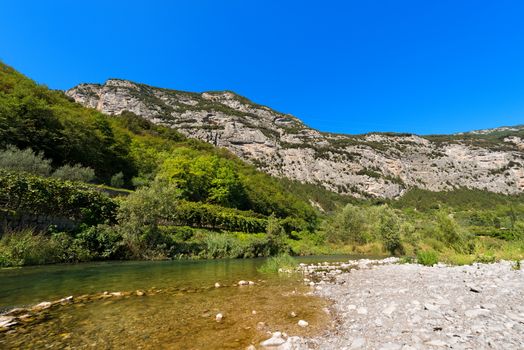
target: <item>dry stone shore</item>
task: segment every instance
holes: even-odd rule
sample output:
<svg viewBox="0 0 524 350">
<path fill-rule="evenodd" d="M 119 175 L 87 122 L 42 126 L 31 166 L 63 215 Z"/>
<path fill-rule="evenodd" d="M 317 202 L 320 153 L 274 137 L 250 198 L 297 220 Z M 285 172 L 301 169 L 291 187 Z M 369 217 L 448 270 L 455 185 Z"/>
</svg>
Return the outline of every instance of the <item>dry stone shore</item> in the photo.
<svg viewBox="0 0 524 350">
<path fill-rule="evenodd" d="M 414 264 L 395 264 L 395 258 L 383 261 L 362 260 L 336 265 L 327 264 L 301 267 L 305 274 L 305 282 L 312 285 L 315 294 L 331 299 L 333 303 L 333 311 L 337 326 L 321 337 L 286 345 L 290 349 L 382 349 L 386 350 L 431 349 L 524 349 L 524 260 L 520 270 L 514 269 L 514 263 L 506 261 L 490 264 L 476 264 L 468 266 L 446 266 L 441 264 L 431 267 Z"/>
</svg>

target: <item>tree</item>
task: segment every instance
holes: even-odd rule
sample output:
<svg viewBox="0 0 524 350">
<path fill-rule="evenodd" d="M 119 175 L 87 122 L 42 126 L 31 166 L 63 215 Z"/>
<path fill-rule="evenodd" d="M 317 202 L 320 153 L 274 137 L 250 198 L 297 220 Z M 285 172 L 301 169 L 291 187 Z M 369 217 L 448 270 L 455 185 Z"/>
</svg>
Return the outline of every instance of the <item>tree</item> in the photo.
<svg viewBox="0 0 524 350">
<path fill-rule="evenodd" d="M 392 254 L 403 253 L 403 249 L 401 241 L 401 234 L 400 236 L 401 229 L 400 220 L 393 210 L 386 207 L 383 207 L 380 211 L 378 230 L 379 235 L 387 251 Z"/>
<path fill-rule="evenodd" d="M 4 150 L 0 152 L 0 168 L 8 170 L 21 171 L 43 176 L 48 176 L 51 171 L 51 160 L 44 158 L 43 153 L 35 153 L 32 149 L 28 148 L 24 150 L 21 150 L 11 145 Z"/>
<path fill-rule="evenodd" d="M 368 224 L 365 209 L 349 204 L 348 204 L 339 212 L 335 215 L 331 221 L 327 224 L 326 233 L 328 240 L 334 243 L 354 243 L 361 244 L 367 241 Z"/>
</svg>

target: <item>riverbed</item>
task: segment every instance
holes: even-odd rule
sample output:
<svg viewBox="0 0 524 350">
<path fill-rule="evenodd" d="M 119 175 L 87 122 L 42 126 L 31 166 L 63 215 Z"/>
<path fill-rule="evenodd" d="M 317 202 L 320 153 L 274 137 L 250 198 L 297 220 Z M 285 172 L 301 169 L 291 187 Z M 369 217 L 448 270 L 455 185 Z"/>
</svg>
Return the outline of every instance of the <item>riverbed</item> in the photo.
<svg viewBox="0 0 524 350">
<path fill-rule="evenodd" d="M 241 349 L 260 342 L 276 330 L 304 337 L 313 337 L 327 330 L 332 322 L 327 310 L 330 302 L 311 293 L 310 287 L 303 284 L 303 275 L 265 275 L 256 271 L 265 259 L 240 260 L 128 262 L 96 263 L 29 267 L 0 270 L 0 308 L 5 311 L 14 307 L 28 307 L 44 301 L 51 301 L 73 296 L 68 302 L 42 311 L 37 321 L 21 324 L 9 331 L 0 333 L 0 347 L 12 349 L 68 348 L 87 349 Z M 299 262 L 308 263 L 323 261 L 345 261 L 349 256 L 299 258 Z M 308 327 L 299 327 L 298 320 L 307 320 Z M 239 287 L 240 280 L 251 282 Z M 218 313 L 223 316 L 217 321 Z"/>
</svg>

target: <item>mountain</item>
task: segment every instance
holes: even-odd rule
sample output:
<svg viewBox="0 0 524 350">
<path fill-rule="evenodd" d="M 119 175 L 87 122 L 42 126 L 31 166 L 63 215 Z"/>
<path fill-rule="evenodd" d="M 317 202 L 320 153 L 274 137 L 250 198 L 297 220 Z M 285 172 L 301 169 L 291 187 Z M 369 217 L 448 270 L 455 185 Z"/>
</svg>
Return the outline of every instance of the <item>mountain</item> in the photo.
<svg viewBox="0 0 524 350">
<path fill-rule="evenodd" d="M 226 148 L 268 174 L 323 186 L 330 191 L 362 197 L 395 198 L 401 196 L 413 187 L 433 191 L 441 191 L 463 188 L 477 189 L 506 194 L 517 194 L 524 190 L 524 126 L 508 127 L 449 135 L 418 136 L 413 134 L 375 133 L 360 135 L 347 135 L 321 132 L 308 127 L 300 120 L 292 115 L 280 113 L 229 91 L 195 93 L 164 89 L 118 79 L 111 79 L 102 84 L 82 84 L 66 91 L 66 95 L 83 105 L 111 115 L 120 115 L 124 110 L 137 114 L 155 123 L 171 127 L 188 137 L 203 140 L 217 146 Z"/>
</svg>

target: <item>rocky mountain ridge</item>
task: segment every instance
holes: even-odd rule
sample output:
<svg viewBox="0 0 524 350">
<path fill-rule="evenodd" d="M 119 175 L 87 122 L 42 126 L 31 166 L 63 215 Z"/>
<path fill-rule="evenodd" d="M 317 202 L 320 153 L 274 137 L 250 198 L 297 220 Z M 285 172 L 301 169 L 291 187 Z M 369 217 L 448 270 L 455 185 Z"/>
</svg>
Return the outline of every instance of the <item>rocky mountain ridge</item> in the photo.
<svg viewBox="0 0 524 350">
<path fill-rule="evenodd" d="M 132 112 L 156 123 L 172 127 L 189 137 L 203 140 L 220 147 L 225 147 L 243 159 L 256 165 L 259 169 L 272 175 L 320 185 L 335 192 L 361 197 L 395 198 L 402 195 L 408 188 L 416 187 L 433 191 L 440 191 L 463 187 L 515 195 L 524 191 L 524 126 L 508 127 L 450 135 L 419 136 L 410 134 L 376 133 L 361 135 L 346 135 L 321 132 L 308 127 L 294 116 L 277 112 L 267 107 L 256 104 L 243 97 L 228 91 L 195 93 L 157 88 L 120 79 L 111 79 L 102 84 L 80 84 L 65 93 L 83 106 L 94 108 L 109 115 L 118 115 L 125 111 Z"/>
</svg>

